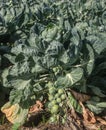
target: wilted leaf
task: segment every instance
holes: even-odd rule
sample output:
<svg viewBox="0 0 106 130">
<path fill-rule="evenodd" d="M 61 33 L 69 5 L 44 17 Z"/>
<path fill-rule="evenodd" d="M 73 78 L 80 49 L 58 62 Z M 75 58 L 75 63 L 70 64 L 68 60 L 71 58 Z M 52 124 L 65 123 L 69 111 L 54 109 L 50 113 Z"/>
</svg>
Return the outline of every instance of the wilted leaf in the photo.
<svg viewBox="0 0 106 130">
<path fill-rule="evenodd" d="M 18 123 L 22 124 L 25 123 L 26 118 L 28 114 L 28 109 L 24 109 L 19 106 L 19 104 L 17 104 L 11 105 L 10 102 L 6 103 L 1 109 L 1 110 L 4 114 L 5 112 L 6 117 L 10 122 L 14 124 L 14 123 Z"/>
<path fill-rule="evenodd" d="M 36 101 L 36 105 L 35 103 L 34 105 L 30 107 L 29 112 L 29 114 L 38 112 L 42 110 L 43 110 L 43 105 L 40 101 Z"/>
<path fill-rule="evenodd" d="M 74 109 L 71 109 L 70 112 L 70 116 L 76 120 L 80 119 L 79 118 L 77 114 Z"/>
<path fill-rule="evenodd" d="M 100 117 L 95 117 L 97 118 L 97 122 L 98 120 L 101 124 L 106 125 L 106 120 L 105 120 Z"/>
<path fill-rule="evenodd" d="M 90 123 L 96 123 L 96 119 L 94 115 L 91 111 L 84 107 L 84 105 L 80 102 L 81 107 L 82 105 L 83 117 L 85 122 Z"/>
<path fill-rule="evenodd" d="M 76 98 L 74 99 L 76 99 L 82 102 L 85 102 L 90 99 L 90 96 L 82 93 L 79 93 L 73 90 L 71 90 L 72 95 Z"/>
<path fill-rule="evenodd" d="M 101 125 L 94 123 L 93 125 L 91 122 L 91 124 L 85 121 L 83 121 L 83 123 L 86 129 L 87 128 L 89 130 L 99 130 L 100 126 Z"/>
</svg>

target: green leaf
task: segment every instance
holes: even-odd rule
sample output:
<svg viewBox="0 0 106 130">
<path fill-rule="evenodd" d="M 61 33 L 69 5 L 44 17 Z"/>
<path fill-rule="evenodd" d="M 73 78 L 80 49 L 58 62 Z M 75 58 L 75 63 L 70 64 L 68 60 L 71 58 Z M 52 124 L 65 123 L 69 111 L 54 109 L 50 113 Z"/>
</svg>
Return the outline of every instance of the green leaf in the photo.
<svg viewBox="0 0 106 130">
<path fill-rule="evenodd" d="M 12 46 L 11 52 L 12 54 L 19 55 L 20 53 L 26 55 L 26 56 L 30 56 L 38 54 L 39 50 L 38 48 L 34 47 L 30 47 L 24 44 L 27 42 L 23 41 L 22 40 L 23 44 L 19 44 L 13 47 Z"/>
<path fill-rule="evenodd" d="M 102 52 L 103 52 L 104 49 L 106 49 L 106 44 L 105 40 L 106 42 L 106 37 L 104 33 L 102 32 L 103 33 L 98 33 L 97 36 L 93 35 L 88 36 L 87 39 L 91 44 L 93 47 L 96 53 L 99 54 Z"/>
<path fill-rule="evenodd" d="M 103 109 L 99 107 L 89 103 L 88 105 L 87 103 L 87 107 L 93 112 L 97 114 L 101 113 L 103 110 Z"/>
<path fill-rule="evenodd" d="M 59 86 L 70 87 L 73 87 L 73 85 L 82 79 L 83 75 L 83 69 L 79 68 L 75 68 L 71 71 L 66 73 L 66 76 L 60 77 L 58 78 L 56 83 L 58 87 Z"/>
<path fill-rule="evenodd" d="M 57 34 L 58 30 L 58 26 L 57 28 L 56 25 L 48 25 L 48 26 L 42 33 L 42 37 L 48 42 L 50 42 L 56 39 Z"/>
<path fill-rule="evenodd" d="M 94 67 L 94 63 L 95 59 L 94 61 L 95 57 L 94 52 L 92 47 L 88 44 L 86 44 L 86 49 L 87 47 L 88 54 L 87 54 L 89 58 L 86 68 L 88 76 L 89 75 L 90 75 Z"/>
<path fill-rule="evenodd" d="M 106 11 L 104 11 L 102 15 L 102 20 L 104 25 L 106 25 Z"/>
<path fill-rule="evenodd" d="M 75 111 L 76 111 L 80 113 L 82 113 L 82 109 L 77 100 L 74 98 L 70 92 L 66 93 L 68 94 L 68 99 L 67 103 L 68 101 L 68 105 L 72 110 L 74 107 Z"/>
<path fill-rule="evenodd" d="M 33 92 L 31 87 L 32 85 L 31 84 L 31 80 L 26 80 L 18 79 L 14 80 L 16 79 L 13 80 L 13 79 L 10 81 L 11 85 L 12 87 L 13 85 L 13 89 L 11 90 L 9 99 L 12 104 L 17 104 L 15 103 L 24 104 L 26 101 L 26 106 L 30 104 L 30 101 L 29 103 L 31 96 L 32 94 L 33 96 Z"/>
<path fill-rule="evenodd" d="M 54 41 L 52 41 L 48 47 L 45 52 L 45 54 L 52 56 L 57 56 L 58 58 L 60 54 L 61 56 L 61 52 L 63 51 L 63 46 L 60 42 Z"/>
<path fill-rule="evenodd" d="M 81 57 L 81 63 L 83 68 L 84 68 L 86 76 L 89 76 L 92 72 L 94 68 L 95 56 L 94 51 L 91 45 L 87 43 L 86 42 L 83 46 L 82 51 L 83 55 Z"/>
<path fill-rule="evenodd" d="M 12 55 L 6 54 L 3 55 L 13 64 L 15 64 L 15 59 L 16 57 Z"/>
<path fill-rule="evenodd" d="M 88 85 L 88 86 L 92 91 L 94 94 L 100 97 L 106 97 L 106 96 L 99 87 L 97 87 L 93 85 Z"/>
<path fill-rule="evenodd" d="M 17 79 L 14 78 L 12 79 L 11 79 L 10 83 L 11 81 L 11 86 L 12 86 L 17 89 L 19 90 L 27 88 L 26 89 L 30 86 L 31 79 L 27 80 L 20 79 L 16 78 Z"/>
<path fill-rule="evenodd" d="M 14 125 L 13 123 L 12 130 L 18 130 L 20 126 L 20 123 L 15 123 Z"/>
<path fill-rule="evenodd" d="M 106 108 L 106 102 L 101 102 L 96 105 L 101 108 Z"/>
<path fill-rule="evenodd" d="M 57 58 L 52 57 L 48 55 L 44 55 L 46 56 L 44 57 L 42 63 L 45 68 L 49 69 L 58 65 L 58 61 Z"/>
<path fill-rule="evenodd" d="M 80 81 L 83 75 L 83 69 L 79 68 L 76 68 L 74 69 L 69 73 L 66 74 L 66 78 L 70 81 L 71 84 L 69 85 L 72 85 L 79 81 L 79 79 Z"/>
<path fill-rule="evenodd" d="M 70 62 L 70 58 L 65 50 L 61 56 L 60 55 L 59 61 L 63 62 L 64 64 L 68 64 Z"/>
<path fill-rule="evenodd" d="M 11 85 L 8 80 L 7 78 L 9 74 L 9 69 L 4 69 L 1 76 L 2 80 L 2 84 L 7 87 L 11 87 Z"/>
<path fill-rule="evenodd" d="M 24 62 L 20 63 L 22 62 L 18 63 L 14 63 L 16 64 L 14 65 L 10 68 L 10 75 L 13 76 L 22 76 L 20 75 L 26 76 L 24 75 L 29 76 L 25 74 L 29 74 L 30 72 L 29 63 L 30 62 L 26 61 Z"/>
</svg>

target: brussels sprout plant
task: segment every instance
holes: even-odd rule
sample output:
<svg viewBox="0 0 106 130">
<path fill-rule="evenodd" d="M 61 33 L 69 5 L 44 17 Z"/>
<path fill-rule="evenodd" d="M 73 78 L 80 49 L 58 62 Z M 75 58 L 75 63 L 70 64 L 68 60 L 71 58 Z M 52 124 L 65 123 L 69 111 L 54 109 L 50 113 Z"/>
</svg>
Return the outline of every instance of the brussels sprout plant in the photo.
<svg viewBox="0 0 106 130">
<path fill-rule="evenodd" d="M 90 95 L 91 99 L 85 103 L 86 107 L 87 107 L 93 112 L 97 114 L 101 113 L 106 107 L 106 103 L 104 99 L 106 98 L 106 4 L 105 0 L 18 0 L 8 0 L 0 2 L 0 65 L 3 64 L 3 58 L 7 64 L 9 65 L 0 71 L 1 84 L 6 88 L 10 88 L 9 99 L 10 104 L 18 104 L 21 110 L 20 112 L 24 111 L 23 118 L 23 123 L 25 122 L 30 106 L 34 104 L 36 100 L 47 101 L 45 106 L 47 110 L 51 113 L 50 122 L 55 123 L 62 123 L 67 122 L 67 114 L 69 109 L 73 109 L 77 112 L 81 114 L 82 112 L 82 108 L 79 103 L 79 102 L 71 92 L 73 90 L 79 93 L 84 93 Z M 14 122 L 16 123 L 20 123 L 20 117 Z M 95 101 L 98 97 L 99 101 Z"/>
</svg>

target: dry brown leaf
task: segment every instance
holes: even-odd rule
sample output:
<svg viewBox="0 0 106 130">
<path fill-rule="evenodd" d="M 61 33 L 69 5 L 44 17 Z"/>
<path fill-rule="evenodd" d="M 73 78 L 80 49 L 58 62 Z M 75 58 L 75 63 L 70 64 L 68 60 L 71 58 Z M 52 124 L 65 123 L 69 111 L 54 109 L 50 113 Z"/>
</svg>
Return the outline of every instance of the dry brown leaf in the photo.
<svg viewBox="0 0 106 130">
<path fill-rule="evenodd" d="M 84 127 L 88 129 L 86 130 L 98 130 L 100 127 L 100 125 L 96 124 L 98 123 L 92 124 L 88 123 L 84 121 L 83 120 L 83 125 L 86 126 Z"/>
<path fill-rule="evenodd" d="M 74 99 L 80 100 L 78 101 L 84 102 L 90 99 L 90 96 L 82 93 L 79 93 L 73 90 L 71 90 L 72 95 L 76 98 Z"/>
<path fill-rule="evenodd" d="M 82 107 L 83 113 L 83 117 L 85 122 L 93 124 L 94 123 L 96 123 L 96 119 L 94 115 L 89 109 L 85 108 L 83 104 L 82 103 L 81 101 L 80 104 Z"/>
<path fill-rule="evenodd" d="M 7 119 L 8 120 L 12 123 L 14 124 L 15 123 L 22 123 L 22 125 L 25 121 L 26 116 L 27 118 L 28 113 L 28 109 L 23 109 L 18 105 L 20 104 L 15 104 L 13 105 L 9 102 L 8 102 L 2 106 L 1 110 L 5 115 Z"/>
<path fill-rule="evenodd" d="M 103 119 L 99 117 L 96 117 L 97 121 L 99 121 L 101 124 L 106 125 L 106 121 Z"/>
<path fill-rule="evenodd" d="M 17 110 L 15 109 L 19 106 L 16 104 L 14 105 L 12 105 L 7 108 L 2 108 L 1 111 L 5 114 L 7 119 L 12 123 L 13 123 L 15 118 L 16 118 L 16 115 L 13 113 Z"/>
<path fill-rule="evenodd" d="M 35 105 L 34 103 L 34 105 L 30 107 L 29 111 L 30 115 L 32 113 L 38 112 L 42 110 L 43 110 L 43 104 L 38 100 L 37 100 Z"/>
<path fill-rule="evenodd" d="M 31 129 L 34 130 L 39 130 L 41 129 L 35 128 Z"/>
<path fill-rule="evenodd" d="M 81 125 L 81 121 L 80 120 L 76 120 L 77 123 L 80 127 Z"/>
<path fill-rule="evenodd" d="M 71 109 L 70 111 L 71 117 L 73 117 L 75 119 L 79 119 L 78 115 L 77 114 L 74 109 Z"/>
</svg>

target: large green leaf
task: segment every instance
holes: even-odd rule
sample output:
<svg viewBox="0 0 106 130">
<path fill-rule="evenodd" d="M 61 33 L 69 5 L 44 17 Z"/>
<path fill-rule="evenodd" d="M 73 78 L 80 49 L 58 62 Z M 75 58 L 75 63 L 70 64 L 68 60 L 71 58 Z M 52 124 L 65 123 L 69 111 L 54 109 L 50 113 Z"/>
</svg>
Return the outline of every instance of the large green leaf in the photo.
<svg viewBox="0 0 106 130">
<path fill-rule="evenodd" d="M 83 69 L 79 68 L 75 68 L 71 71 L 66 73 L 66 75 L 62 77 L 59 77 L 56 82 L 57 86 L 69 87 L 73 87 L 73 85 L 82 79 L 83 75 Z"/>
<path fill-rule="evenodd" d="M 106 108 L 106 102 L 101 102 L 96 105 L 101 108 Z"/>
<path fill-rule="evenodd" d="M 100 97 L 106 97 L 106 96 L 100 88 L 93 85 L 88 85 L 88 86 L 92 91 L 94 94 Z"/>
<path fill-rule="evenodd" d="M 87 49 L 88 53 L 87 56 L 88 54 L 88 62 L 86 68 L 87 74 L 90 75 L 94 67 L 94 62 L 95 58 L 93 48 L 88 44 L 86 44 Z"/>
<path fill-rule="evenodd" d="M 49 25 L 42 33 L 42 37 L 48 42 L 52 42 L 50 41 L 55 40 L 58 32 L 58 27 L 55 26 L 57 25 Z"/>
<path fill-rule="evenodd" d="M 85 75 L 88 76 L 91 74 L 94 68 L 95 56 L 94 50 L 93 50 L 92 46 L 87 43 L 85 45 L 85 42 L 82 48 L 82 51 L 83 55 L 81 55 L 81 61 L 80 59 L 83 69 L 84 67 L 85 73 Z"/>
<path fill-rule="evenodd" d="M 67 78 L 69 82 L 70 80 L 71 85 L 70 83 L 70 86 L 81 80 L 81 79 L 83 76 L 83 69 L 79 68 L 75 68 L 77 69 L 74 69 L 69 73 L 66 74 L 66 78 Z"/>
<path fill-rule="evenodd" d="M 60 54 L 61 56 L 61 53 L 64 49 L 62 44 L 61 43 L 56 41 L 52 41 L 48 47 L 45 52 L 45 54 L 52 56 L 57 56 L 58 58 Z"/>
<path fill-rule="evenodd" d="M 98 35 L 97 33 L 95 37 L 95 35 L 91 35 L 87 37 L 87 40 L 90 41 L 90 42 L 92 45 L 96 53 L 99 54 L 105 49 L 106 49 L 106 44 L 105 40 L 106 42 L 106 37 L 104 33 L 98 33 Z"/>
<path fill-rule="evenodd" d="M 32 87 L 31 80 L 27 80 L 15 79 L 17 80 L 13 79 L 15 80 L 12 79 L 10 82 L 13 87 L 12 92 L 11 90 L 9 99 L 12 104 L 17 104 L 17 103 L 21 105 L 22 106 L 26 107 L 30 106 L 32 102 L 31 103 L 31 98 L 34 94 L 33 88 Z"/>
<path fill-rule="evenodd" d="M 103 109 L 99 107 L 89 103 L 88 102 L 87 106 L 91 111 L 97 114 L 101 113 L 103 110 Z"/>
<path fill-rule="evenodd" d="M 102 20 L 104 25 L 106 25 L 106 11 L 104 11 L 102 15 Z"/>
</svg>

